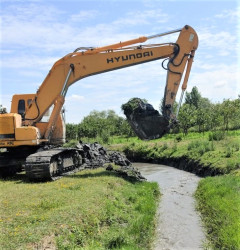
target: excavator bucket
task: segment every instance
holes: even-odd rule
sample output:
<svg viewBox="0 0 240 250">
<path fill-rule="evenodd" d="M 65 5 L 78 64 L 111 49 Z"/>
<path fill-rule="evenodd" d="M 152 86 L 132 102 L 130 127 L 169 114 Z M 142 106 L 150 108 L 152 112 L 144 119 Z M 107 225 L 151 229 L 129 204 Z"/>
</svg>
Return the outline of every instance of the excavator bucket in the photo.
<svg viewBox="0 0 240 250">
<path fill-rule="evenodd" d="M 165 134 L 169 132 L 170 128 L 169 124 L 169 120 L 164 117 L 165 116 L 160 115 L 158 111 L 154 109 L 152 105 L 143 100 L 139 98 L 131 98 L 127 103 L 122 105 L 122 108 L 126 116 L 129 123 L 136 134 L 140 139 L 145 140 L 149 140 L 156 139 L 161 137 Z"/>
</svg>

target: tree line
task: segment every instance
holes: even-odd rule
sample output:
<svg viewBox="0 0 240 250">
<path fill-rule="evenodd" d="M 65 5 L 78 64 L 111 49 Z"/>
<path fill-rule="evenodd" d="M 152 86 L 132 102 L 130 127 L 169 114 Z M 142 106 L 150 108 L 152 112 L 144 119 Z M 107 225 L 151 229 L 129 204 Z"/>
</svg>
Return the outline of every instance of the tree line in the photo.
<svg viewBox="0 0 240 250">
<path fill-rule="evenodd" d="M 190 129 L 194 131 L 202 132 L 212 130 L 221 130 L 240 129 L 240 96 L 234 100 L 227 99 L 222 101 L 222 103 L 213 103 L 207 98 L 202 97 L 196 86 L 192 90 L 190 93 L 186 92 L 185 102 L 182 106 L 180 110 L 178 118 L 179 122 L 179 130 L 186 134 Z"/>
<path fill-rule="evenodd" d="M 95 138 L 105 143 L 109 142 L 109 137 L 113 136 L 117 136 L 130 137 L 135 136 L 135 135 L 130 126 L 125 118 L 119 116 L 112 110 L 100 111 L 92 110 L 89 115 L 85 117 L 79 124 L 66 124 L 66 136 L 67 140 L 75 139 L 79 140 L 85 138 L 91 139 Z"/>
<path fill-rule="evenodd" d="M 172 133 L 177 133 L 181 132 L 186 134 L 190 131 L 204 132 L 206 131 L 238 129 L 240 128 L 240 96 L 234 100 L 227 99 L 222 101 L 221 103 L 212 103 L 209 99 L 202 96 L 196 87 L 193 87 L 192 92 L 186 92 L 185 101 L 180 109 L 178 117 L 178 125 L 172 131 Z M 115 136 L 129 137 L 136 136 L 125 118 L 117 115 L 113 110 L 99 111 L 94 110 L 78 124 L 66 124 L 66 134 L 67 140 L 78 139 L 76 140 L 87 139 L 95 139 L 104 143 L 108 143 L 110 137 Z M 173 108 L 176 109 L 176 103 Z M 160 106 L 160 114 L 161 112 L 161 104 Z"/>
</svg>

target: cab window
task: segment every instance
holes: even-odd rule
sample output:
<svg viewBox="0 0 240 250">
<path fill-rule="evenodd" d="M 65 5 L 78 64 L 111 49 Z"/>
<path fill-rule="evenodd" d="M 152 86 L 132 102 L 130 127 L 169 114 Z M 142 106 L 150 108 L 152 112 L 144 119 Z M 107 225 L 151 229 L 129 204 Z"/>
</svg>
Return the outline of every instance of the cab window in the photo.
<svg viewBox="0 0 240 250">
<path fill-rule="evenodd" d="M 18 106 L 18 114 L 23 115 L 25 112 L 25 100 L 21 99 L 20 101 L 19 99 Z"/>
</svg>

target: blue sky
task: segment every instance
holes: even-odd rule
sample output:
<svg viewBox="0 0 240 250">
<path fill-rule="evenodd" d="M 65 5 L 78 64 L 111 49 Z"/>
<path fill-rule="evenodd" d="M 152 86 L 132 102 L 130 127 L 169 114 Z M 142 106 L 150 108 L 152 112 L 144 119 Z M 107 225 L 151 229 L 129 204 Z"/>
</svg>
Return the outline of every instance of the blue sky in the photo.
<svg viewBox="0 0 240 250">
<path fill-rule="evenodd" d="M 151 35 L 181 28 L 186 24 L 190 25 L 197 31 L 199 38 L 199 47 L 196 53 L 187 90 L 191 92 L 192 86 L 197 86 L 202 95 L 208 98 L 213 102 L 220 102 L 225 98 L 235 99 L 240 92 L 240 5 L 238 1 L 159 1 L 155 0 L 133 1 L 116 0 L 90 1 L 60 1 L 20 0 L 16 1 L 6 0 L 1 0 L 1 73 L 0 104 L 10 109 L 12 94 L 35 93 L 55 61 L 79 47 L 86 46 L 103 46 L 143 36 Z M 149 63 L 85 78 L 71 86 L 67 95 L 65 105 L 67 122 L 77 123 L 92 110 L 100 110 L 114 109 L 118 115 L 123 115 L 120 109 L 121 105 L 133 97 L 145 98 L 157 109 L 164 92 L 166 77 L 166 71 L 162 69 L 160 60 Z M 149 41 L 149 43 L 176 42 L 176 34 L 170 36 Z"/>
</svg>

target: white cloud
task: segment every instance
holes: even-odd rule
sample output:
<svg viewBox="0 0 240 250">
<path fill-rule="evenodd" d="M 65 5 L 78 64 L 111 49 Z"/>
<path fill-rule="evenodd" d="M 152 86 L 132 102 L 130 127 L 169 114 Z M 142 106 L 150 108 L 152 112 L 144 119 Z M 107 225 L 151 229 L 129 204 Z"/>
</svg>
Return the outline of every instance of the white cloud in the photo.
<svg viewBox="0 0 240 250">
<path fill-rule="evenodd" d="M 225 19 L 236 22 L 237 21 L 239 20 L 240 16 L 240 7 L 236 8 L 238 9 L 232 10 L 234 9 L 224 10 L 222 13 L 218 14 L 215 15 L 215 18 L 224 19 Z"/>
<path fill-rule="evenodd" d="M 25 54 L 21 56 L 18 55 L 4 58 L 4 60 L 2 60 L 2 67 L 14 69 L 31 69 L 35 71 L 38 70 L 50 70 L 50 69 L 52 66 L 59 58 L 55 57 L 49 57 L 47 56 L 43 57 L 39 55 L 39 56 L 34 55 L 34 56 L 26 54 Z"/>
<path fill-rule="evenodd" d="M 14 51 L 15 50 L 5 49 L 0 49 L 0 54 L 3 54 L 1 55 L 5 54 L 9 55 L 7 54 L 12 54 Z M 0 26 L 1 28 L 1 24 Z"/>
<path fill-rule="evenodd" d="M 205 29 L 200 29 L 198 33 L 199 39 L 200 41 L 199 48 L 202 48 L 202 50 L 209 50 L 213 51 L 211 53 L 217 55 L 224 56 L 228 55 L 233 51 L 237 52 L 237 37 L 231 33 L 226 31 L 214 32 L 210 30 L 208 29 L 210 28 L 203 28 Z"/>
<path fill-rule="evenodd" d="M 130 32 L 126 32 L 126 27 L 144 24 L 151 24 L 152 29 L 152 23 L 165 23 L 169 19 L 168 15 L 162 12 L 161 9 L 129 12 L 123 17 L 115 20 L 111 23 L 99 23 L 96 25 L 91 26 L 85 25 L 83 21 L 93 18 L 100 13 L 95 10 L 81 11 L 77 14 L 73 14 L 66 18 L 66 13 L 50 5 L 46 6 L 42 4 L 32 4 L 19 6 L 11 5 L 6 9 L 2 15 L 2 33 L 3 37 L 2 42 L 3 46 L 7 46 L 11 45 L 16 48 L 25 46 L 35 48 L 44 49 L 47 51 L 54 51 L 59 50 L 67 52 L 81 46 L 100 46 L 138 37 L 139 33 Z M 78 23 L 78 25 L 72 24 L 73 21 Z"/>
<path fill-rule="evenodd" d="M 121 18 L 113 22 L 113 25 L 122 25 L 120 26 L 130 25 L 135 26 L 133 25 L 148 24 L 152 24 L 153 20 L 157 23 L 165 23 L 168 21 L 169 17 L 166 13 L 163 13 L 161 9 L 153 9 L 151 10 L 128 12 L 124 18 Z"/>
<path fill-rule="evenodd" d="M 88 11 L 81 11 L 77 14 L 71 15 L 70 17 L 70 21 L 76 22 L 80 22 L 80 21 L 92 19 L 98 16 L 99 14 L 99 12 L 95 10 L 92 10 Z"/>
<path fill-rule="evenodd" d="M 82 101 L 86 98 L 85 97 L 80 95 L 72 94 L 71 96 L 66 98 L 68 100 L 73 100 Z"/>
<path fill-rule="evenodd" d="M 197 86 L 203 97 L 207 97 L 212 101 L 221 101 L 225 98 L 237 98 L 238 93 L 237 90 L 239 84 L 240 86 L 240 79 L 237 78 L 237 72 L 240 70 L 234 65 L 223 65 L 213 70 L 205 70 L 201 72 L 195 72 L 191 75 L 189 87 Z M 188 92 L 189 90 L 191 88 L 188 88 Z"/>
</svg>

